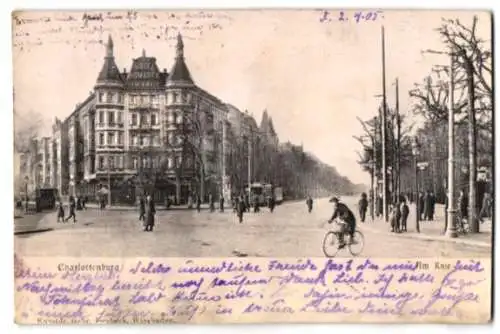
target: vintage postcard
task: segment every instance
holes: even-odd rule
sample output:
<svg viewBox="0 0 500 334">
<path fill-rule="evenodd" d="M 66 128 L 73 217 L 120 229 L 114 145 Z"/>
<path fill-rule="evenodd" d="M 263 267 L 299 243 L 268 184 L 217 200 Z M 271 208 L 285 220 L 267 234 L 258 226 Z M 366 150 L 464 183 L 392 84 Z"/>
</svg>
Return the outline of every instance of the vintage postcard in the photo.
<svg viewBox="0 0 500 334">
<path fill-rule="evenodd" d="M 15 167 L 14 184 L 15 321 L 19 324 L 210 323 L 325 322 L 414 323 L 485 323 L 491 321 L 492 297 L 493 160 L 492 14 L 485 11 L 349 9 L 259 10 L 199 10 L 115 11 L 19 11 L 12 14 L 13 35 Z"/>
</svg>

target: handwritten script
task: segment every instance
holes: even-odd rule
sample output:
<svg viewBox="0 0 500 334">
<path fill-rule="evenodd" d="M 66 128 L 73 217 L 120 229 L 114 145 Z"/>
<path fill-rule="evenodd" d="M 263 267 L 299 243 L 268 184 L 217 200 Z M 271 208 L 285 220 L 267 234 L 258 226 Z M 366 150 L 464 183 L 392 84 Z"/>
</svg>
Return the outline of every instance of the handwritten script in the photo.
<svg viewBox="0 0 500 334">
<path fill-rule="evenodd" d="M 208 34 L 219 31 L 230 25 L 233 20 L 228 14 L 218 11 L 193 11 L 189 12 L 173 11 L 143 12 L 145 11 L 105 12 L 91 11 L 93 12 L 13 12 L 14 37 L 13 42 L 14 48 L 21 51 L 28 51 L 33 48 L 45 45 L 64 44 L 76 45 L 102 44 L 106 43 L 108 34 L 113 34 L 120 37 L 123 42 L 128 42 L 133 45 L 137 42 L 143 42 L 147 40 L 175 42 L 178 33 L 182 33 L 184 39 L 197 40 Z"/>
<path fill-rule="evenodd" d="M 130 259 L 117 261 L 98 259 L 74 259 L 74 263 L 61 263 L 51 259 L 21 258 L 17 256 L 15 262 L 16 322 L 29 324 L 94 323 L 143 323 L 272 322 L 358 321 L 377 322 L 412 321 L 479 322 L 489 318 L 490 292 L 490 270 L 488 261 L 474 260 L 419 261 L 400 259 L 393 260 L 353 259 L 182 259 Z"/>
</svg>

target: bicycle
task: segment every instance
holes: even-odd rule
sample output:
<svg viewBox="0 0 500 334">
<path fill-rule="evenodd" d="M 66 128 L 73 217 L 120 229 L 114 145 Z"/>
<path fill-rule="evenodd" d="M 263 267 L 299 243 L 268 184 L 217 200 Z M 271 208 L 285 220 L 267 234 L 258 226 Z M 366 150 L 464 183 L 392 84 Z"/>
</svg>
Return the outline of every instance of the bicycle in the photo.
<svg viewBox="0 0 500 334">
<path fill-rule="evenodd" d="M 362 252 L 364 248 L 364 236 L 359 230 L 355 230 L 352 240 L 350 237 L 348 232 L 334 231 L 328 231 L 325 235 L 323 242 L 323 251 L 326 257 L 335 257 L 340 249 L 338 244 L 341 234 L 344 234 L 344 238 L 348 237 L 349 241 L 345 243 L 351 255 L 356 256 Z M 347 224 L 347 223 L 338 220 L 334 222 L 338 225 Z M 359 245 L 359 249 L 354 248 Z"/>
</svg>

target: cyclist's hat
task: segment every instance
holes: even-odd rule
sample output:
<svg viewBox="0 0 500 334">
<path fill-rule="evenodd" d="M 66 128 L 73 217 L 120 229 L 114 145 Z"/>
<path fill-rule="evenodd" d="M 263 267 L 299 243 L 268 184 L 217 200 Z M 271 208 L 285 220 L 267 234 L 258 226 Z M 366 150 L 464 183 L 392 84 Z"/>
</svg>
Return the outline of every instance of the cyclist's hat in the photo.
<svg viewBox="0 0 500 334">
<path fill-rule="evenodd" d="M 333 202 L 338 203 L 339 202 L 339 198 L 335 196 L 333 197 L 329 200 L 329 202 Z"/>
</svg>

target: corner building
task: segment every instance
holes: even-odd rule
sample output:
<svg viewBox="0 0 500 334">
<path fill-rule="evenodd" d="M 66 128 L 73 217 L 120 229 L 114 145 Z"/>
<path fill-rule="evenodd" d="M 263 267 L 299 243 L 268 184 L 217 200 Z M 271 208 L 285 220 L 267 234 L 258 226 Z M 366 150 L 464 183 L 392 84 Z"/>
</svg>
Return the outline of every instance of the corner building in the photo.
<svg viewBox="0 0 500 334">
<path fill-rule="evenodd" d="M 228 197 L 231 189 L 226 171 L 227 129 L 227 109 L 224 103 L 195 84 L 185 61 L 183 38 L 178 34 L 175 60 L 170 72 L 160 70 L 154 57 L 148 57 L 143 49 L 142 56 L 133 60 L 130 72 L 120 71 L 115 61 L 112 37 L 108 39 L 103 65 L 98 75 L 94 89 L 83 103 L 77 105 L 72 114 L 63 122 L 56 120 L 53 130 L 50 161 L 55 165 L 50 170 L 52 182 L 62 195 L 88 196 L 92 200 L 101 187 L 111 188 L 111 198 L 113 203 L 133 204 L 138 196 L 146 192 L 153 195 L 155 201 L 164 201 L 166 196 L 174 196 L 181 202 L 185 202 L 189 193 L 197 193 L 206 199 L 209 193 L 220 196 Z"/>
</svg>

